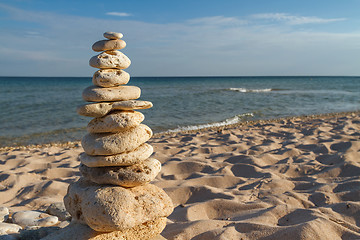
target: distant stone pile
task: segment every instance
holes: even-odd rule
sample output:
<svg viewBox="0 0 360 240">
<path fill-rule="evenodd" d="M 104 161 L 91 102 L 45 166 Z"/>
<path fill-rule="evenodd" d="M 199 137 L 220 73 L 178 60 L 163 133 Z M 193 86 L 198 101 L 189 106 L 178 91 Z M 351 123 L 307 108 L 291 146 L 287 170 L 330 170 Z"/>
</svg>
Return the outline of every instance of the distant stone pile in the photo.
<svg viewBox="0 0 360 240">
<path fill-rule="evenodd" d="M 152 146 L 146 143 L 152 136 L 152 132 L 149 127 L 141 123 L 144 119 L 144 114 L 133 110 L 140 109 L 146 109 L 152 107 L 152 102 L 136 100 L 140 97 L 141 91 L 139 87 L 126 85 L 130 79 L 130 75 L 121 69 L 127 69 L 131 63 L 130 59 L 119 50 L 125 48 L 126 44 L 121 33 L 107 32 L 103 36 L 108 39 L 99 41 L 92 46 L 93 50 L 100 53 L 90 59 L 90 66 L 100 69 L 93 76 L 92 81 L 94 85 L 90 86 L 83 91 L 83 99 L 91 103 L 78 107 L 78 113 L 84 116 L 95 117 L 89 123 L 87 127 L 88 134 L 83 137 L 82 146 L 85 152 L 80 155 L 80 171 L 82 176 L 77 182 L 70 184 L 67 194 L 64 199 L 65 206 L 75 220 L 88 226 L 98 232 L 115 232 L 117 237 L 122 237 L 126 239 L 149 239 L 161 233 L 166 224 L 166 217 L 170 215 L 173 210 L 171 199 L 163 190 L 150 183 L 161 170 L 161 163 L 157 160 L 150 157 L 153 152 Z"/>
</svg>

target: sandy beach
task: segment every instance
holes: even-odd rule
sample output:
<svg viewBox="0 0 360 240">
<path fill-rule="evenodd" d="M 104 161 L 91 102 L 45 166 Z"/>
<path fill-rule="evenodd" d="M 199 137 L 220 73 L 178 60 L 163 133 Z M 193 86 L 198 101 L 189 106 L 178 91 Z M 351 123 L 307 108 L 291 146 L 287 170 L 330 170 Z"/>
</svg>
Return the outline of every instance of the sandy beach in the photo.
<svg viewBox="0 0 360 240">
<path fill-rule="evenodd" d="M 168 134 L 156 134 L 149 142 L 155 149 L 153 157 L 162 162 L 162 170 L 153 183 L 164 189 L 171 198 L 175 208 L 173 213 L 169 216 L 167 226 L 161 235 L 167 239 L 183 240 L 234 239 L 360 239 L 360 112 L 352 112 L 317 116 L 297 117 L 268 121 L 251 122 L 214 129 Z M 80 178 L 78 155 L 83 151 L 78 141 L 74 143 L 10 148 L 1 148 L 0 153 L 0 206 L 7 206 L 11 211 L 26 210 L 44 210 L 52 203 L 61 201 L 66 193 L 68 184 Z"/>
</svg>

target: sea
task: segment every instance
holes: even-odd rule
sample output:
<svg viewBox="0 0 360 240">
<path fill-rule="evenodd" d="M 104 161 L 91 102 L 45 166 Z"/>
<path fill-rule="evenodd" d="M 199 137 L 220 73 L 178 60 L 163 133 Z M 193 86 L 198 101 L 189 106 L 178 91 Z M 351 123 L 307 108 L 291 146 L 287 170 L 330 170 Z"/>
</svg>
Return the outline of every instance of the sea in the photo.
<svg viewBox="0 0 360 240">
<path fill-rule="evenodd" d="M 185 130 L 199 129 L 214 126 L 222 126 L 250 120 L 271 119 L 286 117 L 360 110 L 360 77 L 322 77 L 318 76 L 294 77 L 272 77 L 132 77 L 128 84 L 140 87 L 142 91 L 140 100 L 151 101 L 154 105 L 152 109 L 140 110 L 145 116 L 144 124 L 150 126 L 154 132 L 175 132 Z M 74 141 L 81 140 L 82 136 L 86 134 L 86 125 L 92 118 L 77 115 L 76 110 L 77 106 L 84 104 L 81 96 L 83 89 L 92 84 L 91 77 L 0 77 L 0 147 Z"/>
</svg>

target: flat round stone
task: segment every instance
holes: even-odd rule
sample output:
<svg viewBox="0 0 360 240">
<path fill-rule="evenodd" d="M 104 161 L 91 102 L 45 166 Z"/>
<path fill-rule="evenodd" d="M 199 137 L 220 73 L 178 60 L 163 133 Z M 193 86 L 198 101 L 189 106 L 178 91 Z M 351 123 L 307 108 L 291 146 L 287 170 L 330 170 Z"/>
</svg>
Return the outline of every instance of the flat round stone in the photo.
<svg viewBox="0 0 360 240">
<path fill-rule="evenodd" d="M 124 36 L 123 35 L 122 33 L 113 32 L 107 31 L 109 32 L 105 32 L 103 35 L 105 38 L 110 39 L 120 39 Z"/>
<path fill-rule="evenodd" d="M 98 184 L 111 184 L 120 186 L 125 187 L 133 187 L 146 184 L 154 180 L 157 175 L 161 169 L 161 164 L 157 159 L 149 158 L 141 163 L 130 166 L 122 167 L 88 167 L 82 163 L 80 166 L 80 171 L 82 175 L 85 179 L 89 180 Z"/>
<path fill-rule="evenodd" d="M 20 212 L 15 212 L 12 216 L 13 223 L 17 224 L 23 227 L 28 226 L 40 226 L 42 227 L 51 226 L 55 225 L 58 221 L 58 217 L 49 215 L 49 214 L 44 213 L 37 211 L 18 211 Z"/>
<path fill-rule="evenodd" d="M 109 51 L 103 52 L 98 55 L 92 57 L 89 62 L 90 66 L 94 67 L 95 68 L 105 69 L 112 68 L 121 69 L 125 69 L 129 67 L 131 63 L 130 59 L 124 54 L 122 52 L 114 50 L 115 51 Z"/>
<path fill-rule="evenodd" d="M 2 235 L 3 237 L 3 234 L 5 234 L 18 233 L 22 228 L 22 227 L 16 224 L 0 222 L 0 240 Z"/>
<path fill-rule="evenodd" d="M 91 103 L 82 105 L 77 108 L 77 112 L 79 115 L 91 117 L 100 117 L 104 116 L 110 112 L 116 110 L 127 110 L 146 109 L 150 108 L 154 105 L 152 103 L 148 101 L 133 100 L 129 100 L 127 101 L 123 101 L 108 103 L 110 102 Z"/>
<path fill-rule="evenodd" d="M 80 162 L 89 167 L 95 167 L 118 166 L 128 166 L 140 163 L 142 162 L 151 156 L 153 152 L 153 148 L 150 144 L 144 143 L 134 150 L 129 152 L 126 152 L 119 154 L 107 156 L 90 156 L 84 152 L 79 155 Z"/>
<path fill-rule="evenodd" d="M 92 49 L 97 52 L 113 50 L 118 50 L 122 49 L 126 47 L 126 42 L 122 40 L 118 39 L 114 40 L 104 40 L 98 41 L 93 44 Z"/>
<path fill-rule="evenodd" d="M 67 194 L 64 198 L 64 202 L 67 209 L 72 216 L 74 220 L 87 225 L 96 231 L 102 232 L 119 231 L 131 228 L 143 223 L 154 220 L 160 217 L 166 217 L 170 215 L 173 210 L 173 206 L 170 197 L 160 188 L 151 184 L 147 184 L 131 188 L 127 188 L 111 185 L 99 185 L 81 178 L 77 182 L 70 184 L 68 190 Z"/>
<path fill-rule="evenodd" d="M 141 94 L 141 90 L 139 87 L 135 86 L 129 86 L 125 85 L 127 86 L 120 86 L 108 88 L 104 88 L 95 86 L 90 86 L 84 89 L 82 96 L 85 101 L 92 102 L 116 101 L 122 101 L 131 100 L 139 98 Z"/>
<path fill-rule="evenodd" d="M 115 133 L 90 133 L 85 135 L 82 140 L 82 146 L 85 152 L 89 155 L 113 155 L 125 152 L 133 151 L 141 145 L 150 139 L 152 135 L 152 131 L 147 125 L 141 124 L 138 126 L 133 128 L 127 129 L 121 132 Z"/>
<path fill-rule="evenodd" d="M 103 117 L 95 118 L 88 123 L 87 127 L 87 131 L 91 133 L 98 133 L 117 132 L 122 131 L 126 129 L 138 126 L 144 119 L 144 115 L 142 113 L 129 110 L 131 111 L 117 111 L 109 114 Z"/>
<path fill-rule="evenodd" d="M 130 77 L 129 73 L 119 69 L 103 69 L 96 71 L 93 76 L 92 81 L 94 85 L 102 87 L 114 87 L 128 83 L 130 79 Z"/>
</svg>

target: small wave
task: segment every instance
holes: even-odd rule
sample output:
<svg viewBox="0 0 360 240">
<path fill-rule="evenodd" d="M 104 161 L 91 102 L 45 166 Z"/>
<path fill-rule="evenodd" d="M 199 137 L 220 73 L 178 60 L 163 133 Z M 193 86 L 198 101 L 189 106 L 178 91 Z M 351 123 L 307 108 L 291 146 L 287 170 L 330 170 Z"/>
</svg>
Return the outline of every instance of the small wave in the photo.
<svg viewBox="0 0 360 240">
<path fill-rule="evenodd" d="M 238 88 L 230 88 L 226 90 L 241 92 L 243 93 L 250 92 L 270 92 L 275 90 L 270 88 L 262 89 L 254 89 Z"/>
<path fill-rule="evenodd" d="M 238 123 L 245 120 L 246 119 L 254 117 L 254 114 L 252 113 L 246 113 L 244 114 L 236 115 L 236 116 L 223 120 L 223 121 L 211 123 L 196 125 L 187 126 L 179 127 L 178 128 L 165 131 L 165 133 L 172 133 L 185 131 L 198 130 L 206 128 L 217 127 L 219 127 L 234 124 Z"/>
</svg>

